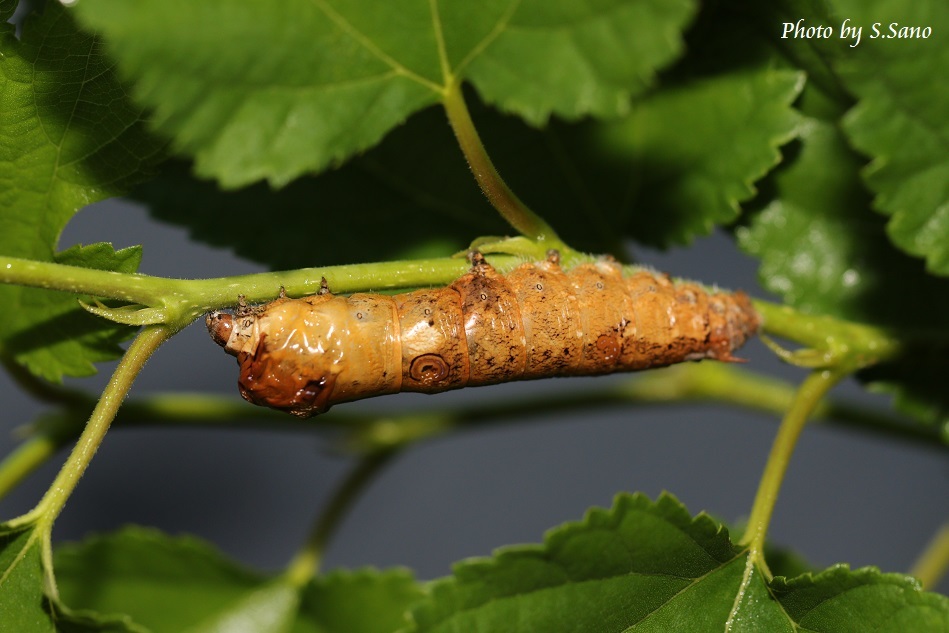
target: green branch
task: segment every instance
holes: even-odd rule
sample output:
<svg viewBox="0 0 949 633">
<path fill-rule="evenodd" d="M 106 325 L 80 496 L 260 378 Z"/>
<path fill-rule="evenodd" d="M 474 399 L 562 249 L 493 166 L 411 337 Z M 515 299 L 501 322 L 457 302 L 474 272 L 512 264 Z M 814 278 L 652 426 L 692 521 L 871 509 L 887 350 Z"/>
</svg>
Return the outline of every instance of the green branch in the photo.
<svg viewBox="0 0 949 633">
<path fill-rule="evenodd" d="M 56 596 L 55 581 L 52 572 L 52 558 L 50 535 L 53 524 L 90 463 L 128 391 L 147 360 L 156 349 L 173 334 L 167 327 L 153 326 L 143 330 L 130 345 L 101 396 L 73 450 L 46 493 L 28 517 L 36 519 L 37 532 L 43 536 L 43 559 L 51 595 Z"/>
<path fill-rule="evenodd" d="M 878 327 L 822 315 L 809 315 L 785 306 L 754 299 L 753 304 L 763 319 L 763 331 L 768 334 L 785 338 L 803 345 L 807 348 L 791 352 L 782 350 L 776 346 L 771 346 L 785 361 L 807 367 L 820 368 L 837 366 L 843 359 L 855 370 L 897 357 L 903 350 L 906 343 L 920 334 L 913 332 L 898 332 Z"/>
<path fill-rule="evenodd" d="M 151 310 L 138 321 L 130 317 L 135 313 L 127 311 L 122 315 L 122 322 L 141 325 L 162 322 L 177 329 L 204 312 L 222 307 L 237 305 L 239 295 L 243 295 L 248 302 L 256 303 L 274 299 L 282 286 L 291 297 L 314 294 L 320 290 L 322 278 L 326 278 L 333 292 L 340 293 L 445 285 L 469 271 L 470 264 L 462 258 L 443 258 L 335 266 L 197 280 L 183 280 L 114 272 L 0 256 L 0 282 L 90 295 L 128 302 L 135 306 L 148 306 Z M 518 257 L 500 254 L 491 256 L 490 261 L 501 272 L 509 271 L 523 261 Z M 100 312 L 109 317 L 107 309 Z"/>
</svg>

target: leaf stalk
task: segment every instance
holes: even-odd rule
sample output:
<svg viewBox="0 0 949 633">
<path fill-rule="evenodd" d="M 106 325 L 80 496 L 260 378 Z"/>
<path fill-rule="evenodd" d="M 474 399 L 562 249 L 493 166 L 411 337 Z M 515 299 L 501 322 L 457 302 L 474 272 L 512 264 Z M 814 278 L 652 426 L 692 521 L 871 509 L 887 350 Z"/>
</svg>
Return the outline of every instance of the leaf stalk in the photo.
<svg viewBox="0 0 949 633">
<path fill-rule="evenodd" d="M 827 392 L 850 372 L 843 370 L 819 370 L 809 374 L 798 390 L 791 405 L 780 426 L 767 461 L 752 508 L 745 533 L 740 543 L 749 547 L 751 560 L 759 564 L 766 575 L 771 577 L 764 559 L 764 548 L 766 535 L 781 486 L 799 437 L 808 419 Z"/>
<path fill-rule="evenodd" d="M 498 172 L 487 152 L 474 125 L 465 102 L 461 86 L 456 82 L 446 89 L 443 103 L 449 122 L 461 149 L 478 184 L 492 205 L 511 226 L 524 236 L 547 245 L 548 248 L 565 250 L 566 246 L 546 221 L 526 206 L 508 186 Z"/>
<path fill-rule="evenodd" d="M 911 569 L 910 574 L 918 579 L 924 590 L 932 590 L 949 571 L 949 522 L 945 522 L 939 529 Z"/>
</svg>

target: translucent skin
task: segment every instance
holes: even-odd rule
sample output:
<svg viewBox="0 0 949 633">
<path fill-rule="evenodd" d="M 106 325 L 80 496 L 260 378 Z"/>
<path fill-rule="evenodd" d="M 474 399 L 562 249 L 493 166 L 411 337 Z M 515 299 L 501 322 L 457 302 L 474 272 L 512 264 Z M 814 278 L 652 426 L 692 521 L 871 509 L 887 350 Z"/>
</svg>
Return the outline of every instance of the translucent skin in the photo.
<svg viewBox="0 0 949 633">
<path fill-rule="evenodd" d="M 242 316 L 213 312 L 206 320 L 213 339 L 239 360 L 241 395 L 251 402 L 307 417 L 326 411 L 332 404 L 401 391 L 436 393 L 455 388 L 553 376 L 590 375 L 637 370 L 699 359 L 735 360 L 732 353 L 757 331 L 760 319 L 743 293 L 709 292 L 697 284 L 673 282 L 665 275 L 642 271 L 625 278 L 618 263 L 604 261 L 563 272 L 555 260 L 523 265 L 504 276 L 477 257 L 471 271 L 445 288 L 422 290 L 394 296 L 357 294 L 347 297 L 324 294 L 298 299 L 282 298 Z"/>
</svg>

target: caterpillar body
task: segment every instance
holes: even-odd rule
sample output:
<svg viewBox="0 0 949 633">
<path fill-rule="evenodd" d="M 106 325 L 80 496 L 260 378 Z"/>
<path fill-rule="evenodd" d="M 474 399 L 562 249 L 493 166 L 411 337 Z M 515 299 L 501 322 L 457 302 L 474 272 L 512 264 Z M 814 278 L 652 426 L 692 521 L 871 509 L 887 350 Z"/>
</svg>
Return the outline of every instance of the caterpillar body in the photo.
<svg viewBox="0 0 949 633">
<path fill-rule="evenodd" d="M 696 284 L 672 281 L 665 275 L 641 271 L 625 277 L 620 265 L 611 261 L 584 264 L 564 272 L 555 252 L 545 261 L 523 265 L 502 276 L 477 253 L 472 254 L 472 270 L 448 286 L 396 295 L 355 294 L 347 297 L 323 293 L 299 299 L 282 297 L 262 307 L 233 314 L 214 312 L 205 319 L 212 338 L 238 360 L 240 367 L 239 389 L 245 400 L 307 417 L 326 411 L 333 404 L 402 391 L 435 393 L 456 388 L 554 376 L 589 375 L 638 370 L 698 359 L 736 360 L 731 354 L 756 332 L 760 320 L 744 293 L 711 292 Z"/>
</svg>

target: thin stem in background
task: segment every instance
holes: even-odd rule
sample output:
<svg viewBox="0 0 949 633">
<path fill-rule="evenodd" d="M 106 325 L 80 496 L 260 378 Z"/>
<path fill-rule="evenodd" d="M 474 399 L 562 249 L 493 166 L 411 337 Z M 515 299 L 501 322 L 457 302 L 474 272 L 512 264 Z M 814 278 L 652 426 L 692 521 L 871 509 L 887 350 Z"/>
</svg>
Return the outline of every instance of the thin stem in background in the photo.
<svg viewBox="0 0 949 633">
<path fill-rule="evenodd" d="M 28 439 L 17 447 L 0 462 L 0 498 L 4 497 L 24 479 L 41 465 L 51 458 L 66 443 L 48 434 L 39 434 Z"/>
<path fill-rule="evenodd" d="M 350 447 L 357 453 L 373 452 L 418 441 L 452 430 L 503 423 L 546 419 L 553 414 L 643 405 L 670 405 L 698 402 L 727 404 L 782 416 L 791 405 L 796 390 L 790 383 L 726 364 L 707 362 L 681 365 L 642 373 L 616 384 L 575 393 L 555 393 L 508 402 L 479 405 L 459 409 L 394 415 L 381 420 L 378 416 L 351 413 L 344 406 L 307 422 L 268 408 L 252 406 L 235 397 L 200 394 L 157 394 L 130 400 L 122 406 L 112 426 L 122 428 L 144 425 L 279 429 L 289 431 L 331 431 L 345 433 Z M 0 499 L 62 447 L 76 439 L 82 427 L 82 410 L 91 410 L 96 401 L 83 393 L 84 401 L 68 410 L 46 415 L 32 436 L 0 462 Z M 821 401 L 813 415 L 827 425 L 866 432 L 943 451 L 948 448 L 936 429 L 868 408 L 834 401 Z"/>
<path fill-rule="evenodd" d="M 919 579 L 923 590 L 932 590 L 949 570 L 949 522 L 945 522 L 934 536 L 909 573 Z"/>
<path fill-rule="evenodd" d="M 342 481 L 319 518 L 305 544 L 287 567 L 285 576 L 293 586 L 302 587 L 318 573 L 326 547 L 342 520 L 365 488 L 398 451 L 390 450 L 377 452 L 363 457 L 349 475 Z"/>
</svg>

